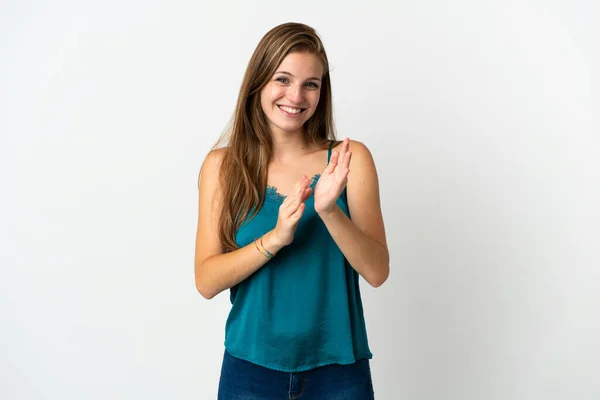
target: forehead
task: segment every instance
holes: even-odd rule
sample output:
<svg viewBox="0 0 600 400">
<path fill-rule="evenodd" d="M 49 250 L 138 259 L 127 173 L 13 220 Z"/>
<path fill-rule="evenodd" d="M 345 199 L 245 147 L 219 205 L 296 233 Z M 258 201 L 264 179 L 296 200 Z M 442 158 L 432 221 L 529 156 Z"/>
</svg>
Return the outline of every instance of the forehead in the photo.
<svg viewBox="0 0 600 400">
<path fill-rule="evenodd" d="M 323 75 L 323 66 L 319 56 L 305 52 L 292 52 L 287 55 L 278 67 L 276 71 L 286 71 L 299 78 L 320 77 Z"/>
</svg>

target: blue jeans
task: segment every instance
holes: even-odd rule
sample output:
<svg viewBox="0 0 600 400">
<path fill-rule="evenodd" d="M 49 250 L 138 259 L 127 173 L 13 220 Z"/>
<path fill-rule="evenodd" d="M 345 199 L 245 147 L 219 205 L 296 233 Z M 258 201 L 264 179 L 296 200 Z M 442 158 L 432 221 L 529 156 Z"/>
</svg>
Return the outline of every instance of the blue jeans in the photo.
<svg viewBox="0 0 600 400">
<path fill-rule="evenodd" d="M 218 400 L 289 400 L 293 399 L 308 400 L 373 400 L 374 396 L 369 359 L 363 359 L 349 365 L 332 364 L 320 367 L 307 371 L 295 373 L 290 373 L 272 370 L 232 356 L 229 352 L 225 350 L 219 385 Z"/>
</svg>

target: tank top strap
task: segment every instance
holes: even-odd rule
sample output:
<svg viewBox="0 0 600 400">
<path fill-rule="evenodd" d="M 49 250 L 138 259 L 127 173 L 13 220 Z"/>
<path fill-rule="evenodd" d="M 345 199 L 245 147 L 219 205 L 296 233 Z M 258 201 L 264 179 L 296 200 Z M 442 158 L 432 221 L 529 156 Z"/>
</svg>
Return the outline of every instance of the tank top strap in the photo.
<svg viewBox="0 0 600 400">
<path fill-rule="evenodd" d="M 328 156 L 327 163 L 328 165 L 331 157 L 333 144 L 334 144 L 334 140 L 330 140 L 330 143 L 328 151 Z"/>
</svg>

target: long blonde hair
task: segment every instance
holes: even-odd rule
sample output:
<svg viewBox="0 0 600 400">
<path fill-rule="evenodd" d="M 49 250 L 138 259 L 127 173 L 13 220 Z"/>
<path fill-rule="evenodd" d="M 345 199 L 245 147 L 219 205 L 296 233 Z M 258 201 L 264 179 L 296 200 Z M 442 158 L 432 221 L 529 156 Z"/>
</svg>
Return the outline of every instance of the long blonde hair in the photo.
<svg viewBox="0 0 600 400">
<path fill-rule="evenodd" d="M 308 141 L 323 148 L 327 146 L 329 140 L 335 140 L 332 106 L 332 98 L 328 59 L 321 40 L 314 29 L 302 23 L 285 23 L 270 30 L 259 42 L 248 64 L 241 86 L 235 111 L 229 128 L 216 144 L 215 148 L 228 139 L 228 142 L 221 165 L 219 178 L 222 191 L 223 207 L 219 222 L 219 237 L 225 252 L 237 249 L 235 235 L 238 229 L 247 217 L 258 212 L 262 206 L 267 183 L 267 167 L 272 151 L 271 135 L 267 120 L 261 106 L 260 94 L 285 57 L 292 52 L 307 52 L 318 56 L 322 62 L 324 72 L 322 77 L 320 98 L 315 112 L 303 127 Z"/>
</svg>

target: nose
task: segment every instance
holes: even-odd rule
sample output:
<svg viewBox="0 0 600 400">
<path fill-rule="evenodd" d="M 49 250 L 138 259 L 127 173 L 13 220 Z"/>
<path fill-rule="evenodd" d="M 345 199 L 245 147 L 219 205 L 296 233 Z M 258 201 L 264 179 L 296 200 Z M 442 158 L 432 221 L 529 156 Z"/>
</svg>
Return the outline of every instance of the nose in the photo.
<svg viewBox="0 0 600 400">
<path fill-rule="evenodd" d="M 287 92 L 287 97 L 289 100 L 295 104 L 300 104 L 302 103 L 304 99 L 304 95 L 303 88 L 301 84 L 296 84 L 298 85 L 290 85 Z"/>
</svg>

